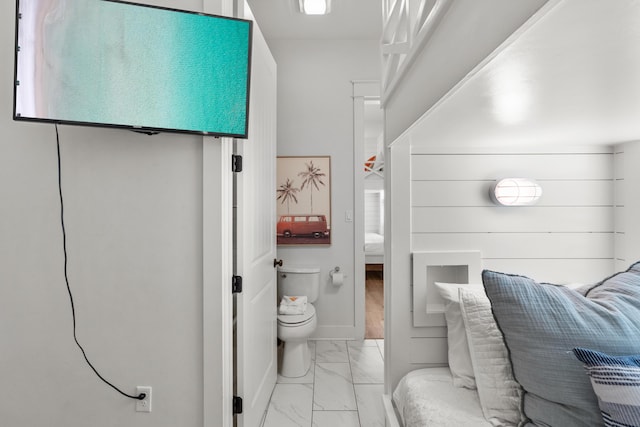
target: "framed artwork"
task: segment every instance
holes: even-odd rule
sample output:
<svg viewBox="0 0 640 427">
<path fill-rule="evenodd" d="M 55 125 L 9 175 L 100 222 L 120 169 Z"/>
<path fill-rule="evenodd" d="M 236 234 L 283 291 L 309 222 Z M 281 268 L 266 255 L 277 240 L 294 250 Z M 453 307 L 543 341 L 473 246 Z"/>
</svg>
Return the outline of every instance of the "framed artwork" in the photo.
<svg viewBox="0 0 640 427">
<path fill-rule="evenodd" d="M 329 156 L 302 157 L 280 156 L 277 159 L 277 177 L 276 200 L 278 221 L 276 227 L 278 245 L 326 245 L 331 243 L 331 168 Z"/>
</svg>

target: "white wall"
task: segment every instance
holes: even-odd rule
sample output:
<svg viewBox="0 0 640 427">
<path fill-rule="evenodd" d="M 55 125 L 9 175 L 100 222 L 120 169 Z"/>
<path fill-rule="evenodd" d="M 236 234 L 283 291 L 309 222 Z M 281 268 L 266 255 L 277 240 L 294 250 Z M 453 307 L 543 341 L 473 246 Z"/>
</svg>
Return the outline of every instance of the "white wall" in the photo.
<svg viewBox="0 0 640 427">
<path fill-rule="evenodd" d="M 353 117 L 352 80 L 377 80 L 379 76 L 378 40 L 346 41 L 279 40 L 275 39 L 268 42 L 278 65 L 278 156 L 304 156 L 331 155 L 332 215 L 332 243 L 329 247 L 278 246 L 278 256 L 288 265 L 317 265 L 322 269 L 320 297 L 316 304 L 319 323 L 315 336 L 319 338 L 355 338 L 354 297 L 354 224 L 345 222 L 345 211 L 354 211 L 353 170 Z M 329 282 L 329 271 L 338 265 L 347 276 L 343 286 L 338 288 L 331 286 Z"/>
<path fill-rule="evenodd" d="M 203 272 L 203 204 L 210 204 L 203 195 L 203 172 L 203 147 L 203 137 L 163 134 L 152 137 L 119 130 L 60 126 L 70 282 L 77 312 L 78 337 L 97 369 L 108 379 L 129 393 L 134 393 L 136 384 L 153 386 L 153 413 L 135 413 L 135 403 L 102 383 L 87 366 L 73 340 L 71 311 L 64 279 L 54 131 L 53 125 L 12 122 L 14 18 L 14 2 L 1 2 L 0 11 L 2 16 L 0 54 L 5 60 L 1 66 L 0 149 L 0 333 L 3 342 L 0 354 L 0 424 L 10 426 L 191 426 L 214 425 L 221 419 L 222 375 L 220 356 L 210 351 L 206 362 L 203 357 L 204 347 L 220 351 L 220 320 L 215 313 L 207 313 L 207 338 L 203 339 L 203 291 L 212 276 Z M 197 10 L 217 5 L 218 1 L 156 1 L 158 5 Z M 207 263 L 207 271 L 219 272 L 222 266 Z M 220 300 L 215 291 L 209 293 L 215 302 Z"/>
</svg>

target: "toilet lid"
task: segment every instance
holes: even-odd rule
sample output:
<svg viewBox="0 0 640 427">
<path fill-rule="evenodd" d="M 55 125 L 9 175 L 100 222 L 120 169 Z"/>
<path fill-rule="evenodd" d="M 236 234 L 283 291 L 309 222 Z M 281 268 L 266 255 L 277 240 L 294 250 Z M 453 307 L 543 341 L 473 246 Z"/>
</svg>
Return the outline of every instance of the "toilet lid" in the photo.
<svg viewBox="0 0 640 427">
<path fill-rule="evenodd" d="M 291 325 L 298 324 L 306 322 L 310 319 L 315 315 L 315 308 L 312 304 L 308 304 L 304 314 L 294 315 L 288 315 L 278 314 L 277 318 L 279 323 L 284 324 Z"/>
</svg>

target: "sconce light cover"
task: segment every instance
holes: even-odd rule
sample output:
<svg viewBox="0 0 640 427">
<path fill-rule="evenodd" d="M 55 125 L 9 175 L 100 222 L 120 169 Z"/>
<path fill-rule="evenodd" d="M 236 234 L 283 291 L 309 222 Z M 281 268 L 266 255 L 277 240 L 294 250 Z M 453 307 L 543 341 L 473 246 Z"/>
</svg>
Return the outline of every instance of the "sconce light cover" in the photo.
<svg viewBox="0 0 640 427">
<path fill-rule="evenodd" d="M 490 189 L 490 196 L 493 202 L 499 205 L 506 206 L 522 206 L 533 205 L 538 201 L 542 194 L 542 188 L 535 180 L 527 178 L 503 178 L 495 182 Z"/>
<path fill-rule="evenodd" d="M 299 0 L 300 12 L 309 15 L 322 15 L 330 13 L 331 9 L 331 0 Z"/>
</svg>

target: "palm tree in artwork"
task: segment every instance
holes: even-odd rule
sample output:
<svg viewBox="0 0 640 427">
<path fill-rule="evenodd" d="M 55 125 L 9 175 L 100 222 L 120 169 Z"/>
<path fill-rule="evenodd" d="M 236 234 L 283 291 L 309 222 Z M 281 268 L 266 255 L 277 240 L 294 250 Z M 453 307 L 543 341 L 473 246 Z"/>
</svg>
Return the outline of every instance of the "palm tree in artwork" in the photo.
<svg viewBox="0 0 640 427">
<path fill-rule="evenodd" d="M 319 191 L 319 187 L 318 184 L 325 185 L 321 178 L 327 175 L 321 172 L 321 169 L 314 166 L 312 160 L 308 163 L 304 163 L 307 169 L 305 171 L 298 173 L 298 176 L 302 177 L 303 179 L 302 185 L 300 186 L 300 190 L 302 190 L 307 186 L 309 187 L 310 193 L 311 210 L 310 213 L 313 213 L 313 188 Z"/>
<path fill-rule="evenodd" d="M 290 202 L 292 199 L 295 203 L 299 203 L 295 194 L 300 190 L 293 186 L 293 182 L 287 177 L 285 184 L 281 184 L 277 190 L 278 195 L 277 200 L 281 200 L 281 204 L 284 204 L 286 201 L 287 209 L 287 213 L 290 213 Z"/>
</svg>

